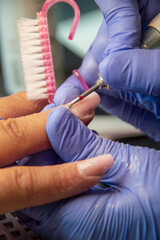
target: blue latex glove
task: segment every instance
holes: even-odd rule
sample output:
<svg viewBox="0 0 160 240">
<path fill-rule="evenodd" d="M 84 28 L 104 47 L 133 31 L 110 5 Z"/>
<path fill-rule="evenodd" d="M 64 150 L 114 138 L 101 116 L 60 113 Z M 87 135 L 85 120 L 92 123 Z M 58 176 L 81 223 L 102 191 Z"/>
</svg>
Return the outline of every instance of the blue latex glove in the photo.
<svg viewBox="0 0 160 240">
<path fill-rule="evenodd" d="M 159 76 L 160 74 L 159 62 L 160 56 L 160 50 L 139 50 L 140 44 L 141 34 L 139 8 L 137 2 L 134 0 L 127 0 L 119 2 L 118 0 L 103 1 L 105 2 L 97 0 L 97 2 L 103 13 L 106 24 L 108 31 L 108 37 L 109 43 L 106 48 L 104 52 L 104 56 L 103 60 L 100 64 L 100 71 L 102 76 L 109 85 L 114 88 L 118 89 L 122 91 L 126 91 L 139 92 L 156 96 L 160 96 L 159 92 L 160 90 Z M 151 19 L 151 16 L 156 16 L 160 11 L 160 5 L 158 0 L 152 0 L 147 3 L 144 1 L 138 1 L 138 3 L 145 7 L 141 9 L 141 13 L 143 25 L 147 25 Z"/>
<path fill-rule="evenodd" d="M 160 186 L 160 152 L 146 148 L 136 147 L 117 143 L 107 140 L 96 135 L 91 131 L 75 116 L 69 110 L 63 107 L 54 110 L 50 113 L 47 124 L 47 132 L 50 142 L 57 153 L 65 162 L 75 161 L 92 157 L 107 153 L 111 153 L 115 162 L 112 168 L 106 172 L 102 182 L 109 186 L 109 188 L 104 188 L 100 186 L 95 186 L 85 193 L 75 197 L 54 203 L 38 207 L 27 209 L 18 213 L 20 219 L 32 229 L 48 239 L 63 240 L 80 240 L 84 239 L 91 240 L 113 239 L 117 240 L 132 239 L 151 240 L 160 239 L 160 227 L 159 223 L 160 215 L 160 200 L 159 196 Z"/>
<path fill-rule="evenodd" d="M 150 94 L 159 95 L 159 89 L 157 84 L 153 91 L 153 86 L 159 82 L 157 78 L 159 69 L 157 58 L 159 57 L 159 50 L 143 50 L 139 49 L 140 45 L 140 38 L 141 34 L 139 10 L 142 18 L 142 28 L 145 28 L 147 25 L 160 10 L 159 2 L 155 0 L 151 1 L 138 1 L 139 8 L 135 0 L 125 1 L 118 2 L 114 0 L 108 1 L 96 1 L 100 6 L 105 17 L 96 38 L 85 57 L 79 70 L 80 73 L 90 88 L 93 85 L 97 79 L 98 73 L 100 71 L 106 83 L 115 88 L 114 90 L 108 90 L 104 89 L 99 92 L 101 99 L 101 107 L 106 111 L 132 124 L 143 131 L 149 136 L 158 141 L 160 140 L 159 122 L 160 112 L 159 108 L 160 100 L 159 96 L 148 95 Z M 57 91 L 55 98 L 56 105 L 59 105 L 64 102 L 68 102 L 84 91 L 82 87 L 74 75 L 72 75 Z M 153 75 L 151 78 L 152 72 L 148 67 L 147 64 L 152 66 Z M 144 64 L 135 64 L 140 61 Z M 121 62 L 117 64 L 117 59 Z M 113 14 L 112 18 L 108 17 Z M 112 12 L 114 6 L 115 10 Z M 126 76 L 128 73 L 128 79 Z M 114 62 L 116 63 L 114 67 Z M 135 93 L 135 91 L 140 93 Z"/>
</svg>

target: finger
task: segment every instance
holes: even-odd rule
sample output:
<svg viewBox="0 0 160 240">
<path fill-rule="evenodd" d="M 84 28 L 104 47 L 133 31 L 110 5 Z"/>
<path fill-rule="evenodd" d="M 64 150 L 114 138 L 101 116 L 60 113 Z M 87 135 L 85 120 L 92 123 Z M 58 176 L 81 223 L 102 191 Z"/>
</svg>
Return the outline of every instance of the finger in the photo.
<svg viewBox="0 0 160 240">
<path fill-rule="evenodd" d="M 117 99 L 111 96 L 103 95 L 105 94 L 100 94 L 101 100 L 101 104 L 102 108 L 107 110 L 107 112 L 113 115 L 114 115 L 128 123 L 129 123 L 142 131 L 151 138 L 157 141 L 160 141 L 160 119 L 154 114 L 148 110 L 143 108 L 142 107 L 137 105 L 138 106 L 136 106 L 131 103 L 125 101 L 127 100 Z M 156 104 L 149 103 L 151 104 L 149 105 L 156 109 Z M 149 101 L 149 97 L 146 96 L 146 98 L 144 98 L 144 101 Z"/>
<path fill-rule="evenodd" d="M 46 126 L 48 115 L 51 110 L 50 110 L 39 113 L 30 115 L 24 117 L 16 118 L 17 119 L 12 118 L 5 121 L 4 120 L 0 121 L 0 166 L 4 166 L 14 162 L 15 161 L 20 159 L 27 155 L 39 152 L 51 148 L 46 132 Z M 78 104 L 73 107 L 75 114 L 80 114 L 78 115 L 86 124 L 93 116 L 93 112 L 95 108 L 99 103 L 99 96 L 95 92 L 95 96 L 87 98 L 83 100 Z M 54 126 L 52 124 L 52 129 Z M 80 109 L 78 112 L 78 108 Z M 77 112 L 76 110 L 77 107 Z"/>
<path fill-rule="evenodd" d="M 71 75 L 57 90 L 54 99 L 54 101 L 56 105 L 57 106 L 68 103 L 69 102 L 81 94 L 84 90 L 77 78 L 73 75 Z"/>
<path fill-rule="evenodd" d="M 75 104 L 71 107 L 71 111 L 86 125 L 88 125 L 90 123 L 94 116 L 94 112 L 95 108 L 99 105 L 100 101 L 100 97 L 99 96 L 96 92 L 92 92 L 92 93 L 87 96 L 87 97 Z M 53 109 L 53 105 L 52 104 L 45 106 L 44 110 L 49 110 Z"/>
<path fill-rule="evenodd" d="M 135 48 L 139 47 L 140 45 L 141 27 L 139 11 L 137 1 L 133 0 L 128 1 L 128 0 L 119 1 L 117 0 L 112 0 L 106 1 L 96 0 L 96 1 L 100 8 L 104 16 L 106 23 L 108 31 L 109 44 L 108 45 L 105 52 L 105 56 L 113 52 L 126 49 Z"/>
<path fill-rule="evenodd" d="M 160 5 L 158 0 L 150 0 L 146 2 L 145 0 L 139 0 L 138 2 L 140 10 L 142 26 L 145 30 L 147 26 L 153 19 L 155 17 L 159 14 L 160 10 Z"/>
<path fill-rule="evenodd" d="M 111 90 L 103 89 L 100 91 L 98 91 L 102 101 L 102 98 L 105 99 L 106 97 L 106 101 L 110 100 L 108 101 L 110 102 L 106 102 L 106 106 L 111 104 L 112 98 L 113 96 L 113 99 L 118 99 L 114 101 L 113 102 L 113 106 L 115 101 L 119 100 L 125 103 L 125 102 L 130 104 L 141 108 L 153 114 L 158 120 L 160 117 L 160 110 L 158 106 L 159 106 L 160 102 L 160 98 L 152 95 L 136 93 L 132 92 L 123 91 L 119 91 L 115 89 L 109 89 Z M 105 104 L 104 100 L 103 101 L 104 107 L 105 105 Z"/>
<path fill-rule="evenodd" d="M 45 126 L 49 112 L 50 111 L 46 111 L 46 112 L 39 113 L 18 118 L 10 118 L 6 120 L 1 120 L 0 123 L 0 153 L 1 151 L 0 160 L 0 166 L 4 166 L 14 162 L 29 154 L 32 154 L 50 148 L 50 146 L 45 130 Z"/>
<path fill-rule="evenodd" d="M 63 239 L 104 239 L 126 239 L 126 232 L 132 233 L 133 239 L 135 239 L 134 232 L 140 232 L 134 226 L 135 218 L 141 219 L 145 216 L 147 216 L 147 222 L 152 218 L 154 210 L 154 216 L 159 208 L 159 152 L 147 149 L 139 148 L 128 148 L 128 150 L 122 158 L 118 158 L 119 163 L 119 168 L 115 169 L 115 165 L 108 171 L 114 173 L 117 177 L 117 183 L 110 188 L 103 188 L 95 186 L 87 192 L 76 197 L 36 208 L 26 209 L 18 214 L 22 222 L 27 224 L 32 230 L 43 234 L 44 237 L 59 239 L 59 235 Z M 126 166 L 126 170 L 125 174 L 121 175 L 126 157 L 128 160 Z M 155 184 L 153 184 L 153 173 L 155 169 L 156 177 Z M 131 215 L 129 226 L 125 229 L 126 223 Z M 153 224 L 153 228 L 150 232 L 154 232 L 155 228 L 155 224 Z M 144 229 L 147 229 L 145 218 L 144 225 Z M 146 206 L 152 206 L 152 211 Z M 146 239 L 147 232 L 144 236 L 144 239 Z M 118 157 L 119 151 L 117 151 L 117 157 Z M 113 223 L 116 223 L 117 229 Z M 150 237 L 147 239 L 151 239 L 155 237 Z M 119 147 L 117 143 L 117 145 L 117 150 Z"/>
<path fill-rule="evenodd" d="M 80 119 L 82 120 L 85 125 L 88 125 L 90 123 L 94 116 L 94 112 L 95 108 L 99 105 L 100 101 L 100 97 L 99 96 L 96 92 L 92 92 L 91 94 L 84 99 L 82 100 L 84 101 L 79 102 L 71 107 L 71 111 Z"/>
<path fill-rule="evenodd" d="M 20 93 L 13 94 L 13 95 L 1 98 L 0 99 L 0 117 L 4 120 L 10 118 L 18 117 L 28 115 L 33 113 L 40 112 L 47 104 L 47 100 L 32 101 L 27 99 L 26 94 L 25 92 L 18 92 Z"/>
<path fill-rule="evenodd" d="M 133 81 L 128 87 L 126 81 L 130 82 L 130 77 L 127 81 L 124 77 L 125 74 L 130 76 L 130 72 L 132 71 L 128 71 L 130 66 L 128 56 L 126 52 L 127 50 L 130 51 L 131 49 L 140 48 L 141 29 L 141 25 L 138 4 L 137 6 L 137 1 L 131 0 L 132 1 L 125 0 L 120 2 L 117 0 L 111 1 L 113 0 L 105 1 L 96 0 L 97 3 L 101 9 L 105 19 L 108 33 L 108 44 L 104 52 L 103 59 L 100 64 L 99 68 L 101 75 L 105 82 L 113 88 L 126 91 L 126 87 L 130 92 L 133 88 L 135 92 Z M 123 53 L 127 60 L 126 62 L 121 59 L 123 55 Z M 116 53 L 118 56 L 118 60 L 113 53 Z M 129 89 L 131 85 L 132 89 Z M 119 77 L 121 79 L 119 82 Z M 125 85 L 125 89 L 123 88 Z"/>
<path fill-rule="evenodd" d="M 102 177 L 108 168 L 110 168 L 113 164 L 113 159 L 111 155 L 104 155 L 98 157 L 83 161 L 74 163 L 45 167 L 17 167 L 2 169 L 0 171 L 0 214 L 2 214 L 10 211 L 17 210 L 28 207 L 41 205 L 47 203 L 56 201 L 76 195 L 88 189 L 92 186 L 99 182 Z"/>
<path fill-rule="evenodd" d="M 47 122 L 46 131 L 51 145 L 58 155 L 66 162 L 71 162 L 83 159 L 89 158 L 91 153 L 92 156 L 97 156 L 99 151 L 99 149 L 101 145 L 101 139 L 97 140 L 97 135 L 95 134 L 88 128 L 74 115 L 69 111 L 69 109 L 62 107 L 53 110 L 49 115 Z M 96 153 L 97 155 L 93 155 Z"/>
<path fill-rule="evenodd" d="M 100 67 L 100 71 L 103 78 L 111 87 L 123 91 L 128 91 L 135 92 L 152 95 L 159 96 L 160 88 L 160 79 L 159 81 L 160 71 L 159 65 L 160 57 L 160 49 L 152 50 L 145 50 L 135 49 L 133 50 L 127 50 L 120 52 L 114 53 L 110 55 L 101 62 Z"/>
<path fill-rule="evenodd" d="M 51 112 L 49 116 L 47 125 L 49 126 L 50 122 L 54 124 L 54 128 L 49 131 L 47 130 L 48 137 L 52 146 L 60 157 L 66 162 L 74 162 L 83 159 L 91 158 L 99 155 L 106 154 L 112 154 L 114 161 L 114 166 L 106 172 L 105 176 L 101 181 L 108 185 L 115 187 L 124 183 L 125 176 L 127 176 L 131 170 L 133 175 L 139 175 L 139 170 L 137 173 L 137 161 L 142 155 L 147 167 L 148 161 L 151 157 L 149 154 L 150 151 L 146 149 L 145 151 L 141 146 L 141 148 L 123 144 L 119 144 L 118 142 L 109 141 L 106 139 L 96 135 L 72 114 L 68 109 L 64 108 L 57 108 Z M 153 153 L 159 157 L 158 151 Z M 54 119 L 59 119 L 59 121 L 54 122 Z M 61 120 L 63 115 L 64 117 L 63 121 Z M 54 135 L 56 131 L 56 136 Z M 54 138 L 51 136 L 55 136 Z"/>
<path fill-rule="evenodd" d="M 90 87 L 94 85 L 98 78 L 99 68 L 99 62 L 102 61 L 103 53 L 107 43 L 107 33 L 106 24 L 103 20 L 103 22 L 99 30 L 96 38 L 92 45 L 85 56 L 82 62 L 81 66 L 78 70 L 81 76 L 87 84 Z M 69 102 L 78 96 L 83 92 L 84 92 L 84 89 L 75 75 L 73 74 L 57 89 L 54 100 L 57 107 L 58 106 Z"/>
<path fill-rule="evenodd" d="M 81 66 L 78 70 L 81 76 L 87 84 L 89 88 L 90 87 L 94 85 L 98 78 L 99 69 L 99 65 L 98 65 L 102 60 L 104 51 L 108 42 L 107 29 L 105 21 L 103 21 L 98 32 L 96 37 L 94 41 L 90 47 L 83 60 Z M 71 76 L 57 89 L 54 100 L 57 107 L 58 106 L 69 102 L 78 96 L 83 92 L 84 92 L 84 89 L 79 81 L 75 75 L 74 74 Z"/>
<path fill-rule="evenodd" d="M 85 91 L 83 87 L 75 75 L 73 73 L 57 90 L 55 96 L 54 101 L 56 105 L 57 106 L 68 103 L 69 102 L 77 97 L 82 93 Z M 87 83 L 88 87 L 92 86 L 94 84 L 94 80 L 96 81 L 98 78 L 98 66 L 94 59 L 88 55 L 86 56 L 88 56 L 87 60 L 85 56 L 85 62 L 83 61 L 82 68 L 81 66 L 78 70 L 85 83 Z M 89 81 L 87 77 L 89 75 L 93 76 L 90 79 L 93 81 Z M 96 74 L 93 74 L 95 67 L 94 65 L 96 65 Z M 92 67 L 92 71 L 88 71 L 86 70 L 91 70 Z M 83 65 L 83 64 L 85 64 L 85 68 Z"/>
<path fill-rule="evenodd" d="M 116 162 L 109 173 L 107 171 L 106 175 L 110 181 L 113 181 L 118 184 L 119 181 L 123 179 L 124 174 L 127 172 L 128 166 L 127 166 L 129 146 L 121 145 L 119 143 L 115 143 L 111 141 L 107 141 L 107 140 L 96 135 L 79 120 L 67 109 L 63 107 L 64 108 L 57 108 L 52 111 L 49 115 L 47 123 L 47 129 L 46 127 L 48 137 L 52 146 L 59 156 L 66 162 L 74 162 L 83 159 L 91 158 L 99 155 L 106 154 L 110 153 L 113 157 Z M 54 128 L 50 128 L 50 124 L 54 124 Z M 55 119 L 60 120 L 55 122 Z M 63 115 L 63 120 L 61 119 Z"/>
<path fill-rule="evenodd" d="M 16 162 L 16 165 L 21 166 L 44 166 L 55 165 L 64 163 L 64 161 L 58 156 L 57 155 L 55 151 L 51 148 L 51 149 L 43 151 L 30 155 L 27 156 Z"/>
<path fill-rule="evenodd" d="M 119 145 L 115 143 L 100 137 L 95 134 L 73 115 L 65 108 L 57 108 L 50 113 L 47 124 L 47 129 L 46 127 L 48 137 L 52 146 L 59 156 L 66 162 L 75 161 L 92 157 L 97 156 L 101 154 L 111 153 L 113 156 L 118 155 L 120 160 L 119 164 L 121 164 L 121 161 L 128 156 L 127 151 L 128 146 Z M 155 132 L 160 130 L 155 118 L 152 118 L 152 114 L 150 114 L 143 110 L 137 107 L 137 108 L 128 104 L 120 103 L 119 104 L 120 100 L 114 101 L 113 97 L 110 100 L 110 109 L 108 104 L 107 106 L 110 111 L 111 108 L 111 112 L 114 113 L 118 112 L 117 115 L 123 119 L 146 131 L 147 134 L 151 136 L 152 134 L 158 138 L 158 133 Z M 50 128 L 50 124 L 54 124 L 54 128 Z M 135 111 L 137 111 L 138 117 L 135 116 Z M 60 120 L 55 122 L 55 119 Z M 63 115 L 63 121 L 61 119 Z M 151 119 L 151 122 L 148 120 Z"/>
<path fill-rule="evenodd" d="M 151 51 L 147 51 L 135 49 L 135 48 L 139 48 L 140 44 L 141 31 L 140 26 L 141 26 L 137 3 L 137 1 L 130 0 L 132 1 L 125 0 L 120 2 L 116 0 L 104 2 L 97 0 L 97 2 L 101 9 L 105 18 L 108 31 L 109 44 L 108 44 L 104 54 L 104 59 L 100 65 L 100 72 L 105 82 L 113 88 L 115 88 L 121 91 L 128 91 L 159 96 L 159 68 L 158 63 L 160 57 L 159 50 Z M 157 5 L 157 3 L 155 2 L 150 5 Z"/>
</svg>

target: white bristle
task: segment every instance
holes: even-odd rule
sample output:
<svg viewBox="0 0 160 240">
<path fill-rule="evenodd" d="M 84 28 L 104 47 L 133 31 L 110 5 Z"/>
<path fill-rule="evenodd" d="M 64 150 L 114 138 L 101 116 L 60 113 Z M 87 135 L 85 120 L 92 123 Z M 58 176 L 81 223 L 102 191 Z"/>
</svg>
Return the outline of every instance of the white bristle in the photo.
<svg viewBox="0 0 160 240">
<path fill-rule="evenodd" d="M 44 67 L 41 66 L 41 67 L 38 66 L 37 68 L 29 69 L 28 66 L 25 65 L 26 68 L 28 68 L 28 71 L 24 70 L 24 74 L 27 76 L 32 76 L 33 74 L 37 74 L 35 75 L 39 74 L 43 74 L 44 72 Z"/>
<path fill-rule="evenodd" d="M 31 84 L 32 82 L 36 82 L 43 81 L 45 77 L 45 74 L 39 74 L 39 75 L 35 77 L 36 76 L 31 76 L 30 79 Z"/>
<path fill-rule="evenodd" d="M 46 85 L 44 67 L 42 53 L 40 37 L 39 30 L 38 22 L 36 18 L 35 20 L 30 19 L 22 18 L 17 21 L 17 23 L 20 42 L 20 47 L 22 59 L 23 68 L 24 72 L 24 79 L 26 87 L 26 92 L 29 99 L 41 99 L 48 98 L 47 90 Z"/>
</svg>

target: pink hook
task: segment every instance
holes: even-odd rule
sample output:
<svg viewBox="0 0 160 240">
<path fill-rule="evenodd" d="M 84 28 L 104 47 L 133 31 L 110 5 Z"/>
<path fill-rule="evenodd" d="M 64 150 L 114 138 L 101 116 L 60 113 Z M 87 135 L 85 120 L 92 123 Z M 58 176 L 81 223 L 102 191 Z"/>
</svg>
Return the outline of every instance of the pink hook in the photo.
<svg viewBox="0 0 160 240">
<path fill-rule="evenodd" d="M 47 13 L 50 7 L 59 2 L 65 2 L 72 6 L 72 7 L 74 10 L 74 15 L 75 15 L 71 28 L 68 38 L 68 39 L 72 40 L 74 36 L 76 30 L 80 17 L 80 12 L 79 8 L 77 4 L 74 0 L 47 0 L 44 4 L 40 13 L 41 17 L 43 15 L 45 18 L 47 15 Z"/>
</svg>

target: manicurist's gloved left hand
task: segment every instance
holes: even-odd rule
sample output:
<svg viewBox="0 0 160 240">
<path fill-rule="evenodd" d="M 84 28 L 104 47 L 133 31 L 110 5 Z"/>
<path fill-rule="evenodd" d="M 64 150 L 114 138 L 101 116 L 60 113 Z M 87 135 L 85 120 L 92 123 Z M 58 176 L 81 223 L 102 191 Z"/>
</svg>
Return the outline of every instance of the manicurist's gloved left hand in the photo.
<svg viewBox="0 0 160 240">
<path fill-rule="evenodd" d="M 42 101 L 38 102 L 28 101 L 24 92 L 0 99 L 0 115 L 1 113 L 0 122 L 0 206 L 0 215 L 10 211 L 22 209 L 28 207 L 32 207 L 66 198 L 80 193 L 88 189 L 100 181 L 106 170 L 113 164 L 113 160 L 111 156 L 103 156 L 99 158 L 100 164 L 95 159 L 89 159 L 80 162 L 64 164 L 64 162 L 60 156 L 52 149 L 46 133 L 46 125 L 49 112 L 55 107 L 52 103 L 48 110 L 38 113 L 45 105 L 46 101 Z M 92 95 L 71 109 L 86 124 L 93 118 L 93 112 L 99 101 L 99 96 L 94 93 Z M 28 162 L 27 166 L 17 166 L 16 161 L 27 155 L 30 155 L 22 160 L 23 164 Z"/>
<path fill-rule="evenodd" d="M 136 1 L 132 0 L 121 1 L 113 0 L 106 1 L 96 0 L 103 14 L 104 18 L 103 22 L 94 41 L 85 56 L 79 69 L 80 74 L 88 85 L 90 87 L 95 84 L 98 77 L 98 72 L 100 72 L 105 82 L 113 88 L 112 90 L 101 89 L 99 92 L 101 99 L 101 107 L 107 112 L 116 116 L 140 129 L 149 136 L 158 141 L 160 140 L 160 113 L 159 106 L 160 102 L 159 89 L 159 62 L 160 50 L 144 50 L 140 49 L 141 29 L 144 29 L 147 25 L 160 11 L 160 3 L 156 0 L 151 0 L 147 1 L 143 0 Z M 85 90 L 74 75 L 72 75 L 60 87 L 57 91 L 55 98 L 55 103 L 58 105 L 67 102 L 76 97 Z"/>
<path fill-rule="evenodd" d="M 90 130 L 68 109 L 61 107 L 52 111 L 48 117 L 47 126 L 47 134 L 52 146 L 60 157 L 66 162 L 75 162 L 82 159 L 90 158 L 104 154 L 111 153 L 114 159 L 114 164 L 105 174 L 102 180 L 106 187 L 97 185 L 93 187 L 88 191 L 78 196 L 35 208 L 29 208 L 17 213 L 21 220 L 31 228 L 48 239 L 67 240 L 85 240 L 97 240 L 118 239 L 122 240 L 127 239 L 132 240 L 155 240 L 160 239 L 160 227 L 159 223 L 160 215 L 160 200 L 159 196 L 160 188 L 160 152 L 151 149 L 121 144 L 110 141 L 97 135 Z"/>
</svg>

